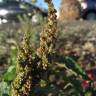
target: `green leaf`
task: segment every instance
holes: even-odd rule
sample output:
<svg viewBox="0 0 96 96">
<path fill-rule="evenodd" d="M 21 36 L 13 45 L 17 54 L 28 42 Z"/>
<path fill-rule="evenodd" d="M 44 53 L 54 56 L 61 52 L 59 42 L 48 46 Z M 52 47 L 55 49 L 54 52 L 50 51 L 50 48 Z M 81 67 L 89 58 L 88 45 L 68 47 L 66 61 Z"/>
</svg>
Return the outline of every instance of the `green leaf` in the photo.
<svg viewBox="0 0 96 96">
<path fill-rule="evenodd" d="M 0 81 L 0 96 L 4 96 L 4 94 L 10 94 L 9 93 L 9 88 L 10 88 L 7 83 L 7 82 L 2 81 L 1 83 Z M 7 95 L 7 96 L 8 96 L 9 95 Z"/>
<path fill-rule="evenodd" d="M 10 66 L 7 71 L 4 75 L 4 80 L 9 81 L 11 81 L 15 78 L 16 74 L 16 67 L 14 66 Z"/>
<path fill-rule="evenodd" d="M 83 69 L 82 69 L 80 65 L 76 63 L 73 59 L 69 57 L 65 57 L 66 61 L 66 66 L 70 68 L 71 69 L 74 69 L 72 70 L 76 72 L 76 73 L 84 76 L 87 75 Z M 72 67 L 70 67 L 70 66 L 71 66 Z"/>
<path fill-rule="evenodd" d="M 65 64 L 67 68 L 71 69 L 73 71 L 79 75 L 80 75 L 85 79 L 89 79 L 86 73 L 81 67 L 80 65 L 76 63 L 73 59 L 67 56 L 68 57 L 63 56 L 59 55 L 61 56 L 58 55 L 57 59 L 55 60 L 56 62 Z"/>
<path fill-rule="evenodd" d="M 41 80 L 40 82 L 40 86 L 43 87 L 45 87 L 47 83 L 45 80 Z"/>
<path fill-rule="evenodd" d="M 8 73 L 12 72 L 15 68 L 14 64 L 12 67 L 11 65 L 8 69 L 7 73 Z"/>
</svg>

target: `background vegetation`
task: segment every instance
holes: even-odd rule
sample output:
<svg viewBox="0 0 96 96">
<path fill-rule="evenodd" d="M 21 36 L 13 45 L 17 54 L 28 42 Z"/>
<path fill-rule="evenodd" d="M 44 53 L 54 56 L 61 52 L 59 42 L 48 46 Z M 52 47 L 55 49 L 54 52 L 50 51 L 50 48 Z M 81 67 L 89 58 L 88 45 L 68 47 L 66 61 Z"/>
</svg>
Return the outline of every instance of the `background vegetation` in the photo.
<svg viewBox="0 0 96 96">
<path fill-rule="evenodd" d="M 49 84 L 50 85 L 46 86 L 46 82 L 45 80 L 41 80 L 40 84 L 41 85 L 36 88 L 34 88 L 34 92 L 31 92 L 35 94 L 39 93 L 38 96 L 42 96 L 42 92 L 44 96 L 49 96 L 53 94 L 56 96 L 58 96 L 58 94 L 61 96 L 62 96 L 63 93 L 63 96 L 78 96 L 81 94 L 92 94 L 88 96 L 95 96 L 95 82 L 96 78 L 95 73 L 96 69 L 95 68 L 96 64 L 95 59 L 96 61 L 96 48 L 95 44 L 96 42 L 95 25 L 93 22 L 91 27 L 89 22 L 87 22 L 87 25 L 83 22 L 85 25 L 80 26 L 81 23 L 82 25 L 82 22 L 77 23 L 79 22 L 64 23 L 62 22 L 63 23 L 58 23 L 58 31 L 59 31 L 58 35 L 58 39 L 56 44 L 56 48 L 57 52 L 59 55 L 60 56 L 56 55 L 56 59 L 59 58 L 59 61 L 60 62 L 54 62 L 53 67 L 52 66 L 49 70 L 50 75 L 49 76 Z M 20 30 L 21 27 L 17 24 L 13 23 L 12 25 L 4 24 L 1 30 L 0 34 L 1 40 L 1 44 L 0 46 L 4 46 L 0 48 L 4 48 L 5 49 L 1 49 L 2 54 L 0 56 L 1 60 L 0 61 L 2 61 L 0 66 L 8 70 L 2 71 L 4 75 L 3 75 L 1 84 L 0 82 L 1 89 L 0 93 L 4 95 L 0 95 L 2 96 L 6 96 L 3 94 L 8 94 L 10 89 L 10 83 L 14 78 L 16 62 L 16 57 L 17 51 L 16 46 L 16 42 L 19 44 L 21 42 L 22 38 L 22 33 Z M 31 42 L 34 49 L 36 49 L 39 45 L 39 34 L 37 33 L 41 32 L 42 26 L 42 24 L 38 25 L 31 25 L 34 26 L 32 30 L 32 35 Z M 74 70 L 74 65 L 78 65 L 77 64 L 81 65 L 76 69 L 79 69 L 77 70 Z M 86 76 L 81 72 L 85 72 L 85 71 L 90 80 L 85 78 Z M 65 59 L 66 55 L 68 58 L 68 63 Z M 94 80 L 94 85 L 92 82 L 91 86 L 89 82 L 91 80 L 93 83 Z M 78 70 L 81 71 L 78 73 Z M 72 61 L 73 63 L 73 65 L 72 66 Z M 4 59 L 1 58 L 6 58 Z M 71 61 L 70 59 L 71 57 Z"/>
<path fill-rule="evenodd" d="M 90 24 L 86 22 L 84 26 L 84 21 L 78 22 L 71 21 L 66 23 L 60 21 L 60 23 L 58 23 L 58 33 L 56 45 L 56 50 L 55 54 L 51 54 L 54 56 L 49 57 L 49 62 L 52 58 L 54 60 L 47 70 L 47 75 L 48 73 L 47 81 L 46 78 L 46 74 L 43 75 L 44 78 L 40 79 L 39 83 L 35 86 L 32 87 L 31 94 L 30 96 L 95 96 L 96 94 L 96 74 L 95 76 L 96 70 L 96 32 L 95 34 L 96 29 L 95 27 L 96 25 L 90 22 Z M 1 25 L 0 40 L 0 46 L 1 44 L 0 51 L 0 66 L 2 69 L 1 73 L 0 92 L 0 96 L 9 96 L 10 89 L 11 83 L 14 79 L 16 76 L 16 71 L 17 55 L 18 51 L 17 49 L 17 45 L 20 45 L 23 38 L 22 30 L 21 29 L 23 25 L 24 21 L 20 23 L 22 24 L 17 23 L 7 24 Z M 40 36 L 39 35 L 42 29 L 42 27 L 45 23 L 46 21 L 42 22 L 37 23 L 39 24 L 31 24 L 32 28 L 29 30 L 31 35 L 30 46 L 32 46 L 33 53 L 32 56 L 35 56 L 34 52 L 38 47 L 40 42 L 39 38 Z M 80 11 L 78 5 L 74 7 L 74 3 L 78 4 L 73 0 L 70 4 L 72 3 L 73 5 L 73 9 L 76 7 L 77 12 L 76 10 L 75 12 L 71 11 L 68 14 L 66 13 L 67 16 L 64 17 L 67 21 L 68 17 L 67 19 L 68 15 L 71 19 L 69 20 L 78 19 L 80 15 L 79 13 Z M 26 25 L 25 30 L 31 25 Z M 63 14 L 61 15 L 62 17 L 60 17 L 62 21 Z M 43 72 L 39 72 L 37 73 L 41 73 Z M 68 0 L 67 1 L 64 2 L 68 2 Z M 78 11 L 77 8 L 77 6 L 78 7 Z M 61 10 L 63 10 L 62 7 Z"/>
</svg>

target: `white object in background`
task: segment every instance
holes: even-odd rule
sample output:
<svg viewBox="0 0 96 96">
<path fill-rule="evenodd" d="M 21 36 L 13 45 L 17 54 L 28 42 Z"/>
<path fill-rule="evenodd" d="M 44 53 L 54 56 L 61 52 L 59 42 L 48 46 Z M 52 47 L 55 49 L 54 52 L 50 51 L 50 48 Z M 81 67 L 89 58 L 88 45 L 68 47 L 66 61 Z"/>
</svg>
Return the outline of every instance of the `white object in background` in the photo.
<svg viewBox="0 0 96 96">
<path fill-rule="evenodd" d="M 81 5 L 82 8 L 85 9 L 87 8 L 87 3 L 86 2 L 82 2 Z"/>
<path fill-rule="evenodd" d="M 3 9 L 1 10 L 0 11 L 0 15 L 2 15 L 2 16 L 7 14 L 9 12 L 7 10 Z"/>
<path fill-rule="evenodd" d="M 38 22 L 38 18 L 37 14 L 36 14 L 32 16 L 32 21 L 33 23 L 37 23 Z"/>
<path fill-rule="evenodd" d="M 59 11 L 57 10 L 56 16 L 57 14 L 57 20 L 59 17 Z"/>
<path fill-rule="evenodd" d="M 7 23 L 8 21 L 6 19 L 2 19 L 2 23 Z"/>
<path fill-rule="evenodd" d="M 2 24 L 2 19 L 0 17 L 0 24 Z"/>
</svg>

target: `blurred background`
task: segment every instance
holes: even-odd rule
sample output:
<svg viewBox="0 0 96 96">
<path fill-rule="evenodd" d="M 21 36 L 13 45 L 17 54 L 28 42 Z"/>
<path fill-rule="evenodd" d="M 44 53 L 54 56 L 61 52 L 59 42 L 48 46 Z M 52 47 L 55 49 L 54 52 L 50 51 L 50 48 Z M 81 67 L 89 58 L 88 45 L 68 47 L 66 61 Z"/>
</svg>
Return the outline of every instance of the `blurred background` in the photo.
<svg viewBox="0 0 96 96">
<path fill-rule="evenodd" d="M 58 32 L 58 36 L 56 44 L 56 52 L 61 56 L 59 60 L 63 62 L 55 63 L 50 71 L 50 75 L 48 79 L 49 81 L 50 86 L 45 87 L 47 81 L 41 80 L 40 85 L 44 87 L 42 87 L 34 88 L 35 91 L 34 91 L 32 96 L 96 96 L 96 20 L 96 0 L 53 0 L 54 5 L 57 10 L 57 14 L 58 26 L 57 28 Z M 31 36 L 30 45 L 32 46 L 33 50 L 37 49 L 39 45 L 39 35 L 47 21 L 48 11 L 47 5 L 44 2 L 44 0 L 0 0 L 0 96 L 9 96 L 10 84 L 14 79 L 16 75 L 16 74 L 17 52 L 18 54 L 17 46 L 21 44 L 22 39 L 23 35 L 23 31 L 29 28 L 29 29 Z M 62 56 L 68 57 L 72 59 L 73 60 L 67 59 L 69 60 L 66 65 L 64 60 L 65 60 Z M 85 74 L 83 74 L 85 71 L 89 79 L 85 79 Z M 31 27 L 30 27 L 28 22 L 31 22 Z M 26 28 L 24 29 L 23 25 Z M 35 95 L 33 94 L 38 94 L 39 95 Z M 75 63 L 72 62 L 74 61 Z M 76 69 L 75 71 L 73 70 Z M 44 93 L 43 95 L 41 94 Z"/>
</svg>

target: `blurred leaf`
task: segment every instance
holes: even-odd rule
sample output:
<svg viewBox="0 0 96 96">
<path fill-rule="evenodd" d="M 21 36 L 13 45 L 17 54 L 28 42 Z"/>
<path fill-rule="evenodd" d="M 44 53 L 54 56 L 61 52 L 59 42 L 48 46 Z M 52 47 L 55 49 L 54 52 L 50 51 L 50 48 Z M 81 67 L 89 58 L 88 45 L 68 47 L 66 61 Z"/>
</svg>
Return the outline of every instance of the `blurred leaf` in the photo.
<svg viewBox="0 0 96 96">
<path fill-rule="evenodd" d="M 16 66 L 14 65 L 12 66 L 10 66 L 7 71 L 4 75 L 4 80 L 9 81 L 11 81 L 15 78 L 16 74 Z"/>
<path fill-rule="evenodd" d="M 9 87 L 7 83 L 7 82 L 2 81 L 1 83 L 0 81 L 0 96 L 10 96 L 8 95 L 9 93 Z M 4 95 L 5 94 L 7 95 Z"/>
<path fill-rule="evenodd" d="M 41 80 L 40 82 L 40 86 L 43 87 L 45 87 L 47 83 L 45 80 Z"/>
<path fill-rule="evenodd" d="M 10 53 L 9 65 L 16 65 L 17 61 L 17 49 L 14 45 L 13 47 L 12 45 Z"/>
<path fill-rule="evenodd" d="M 69 81 L 70 83 L 71 81 L 71 83 L 78 92 L 83 94 L 83 90 L 82 89 L 80 80 L 76 79 L 76 77 L 68 77 Z"/>
<path fill-rule="evenodd" d="M 85 92 L 85 96 L 92 96 L 92 93 L 91 92 L 87 92 L 86 94 Z"/>
<path fill-rule="evenodd" d="M 8 69 L 7 73 L 8 73 L 12 72 L 15 68 L 14 64 L 12 67 L 11 65 Z"/>
<path fill-rule="evenodd" d="M 80 65 L 76 63 L 73 59 L 67 56 L 68 57 L 62 56 L 61 55 L 57 57 L 55 61 L 59 63 L 62 63 L 66 65 L 68 69 L 69 68 L 70 69 L 79 75 L 80 75 L 85 79 L 89 79 L 86 73 L 81 67 Z"/>
</svg>

